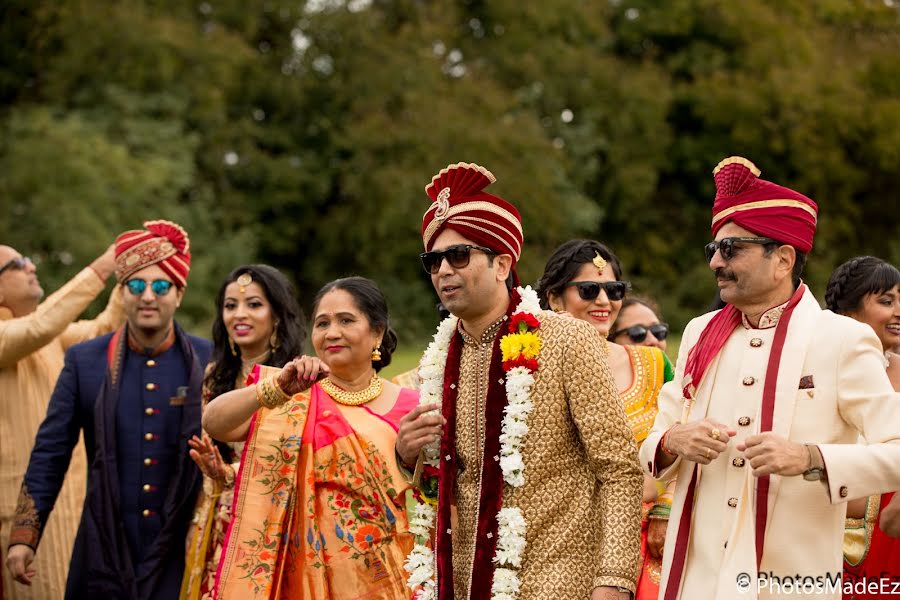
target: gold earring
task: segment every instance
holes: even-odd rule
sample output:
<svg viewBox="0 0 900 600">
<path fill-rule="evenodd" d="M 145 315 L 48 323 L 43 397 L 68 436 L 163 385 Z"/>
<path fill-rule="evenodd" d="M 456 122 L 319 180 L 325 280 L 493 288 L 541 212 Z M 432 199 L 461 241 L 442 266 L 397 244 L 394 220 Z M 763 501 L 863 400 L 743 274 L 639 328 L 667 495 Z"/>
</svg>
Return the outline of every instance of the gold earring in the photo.
<svg viewBox="0 0 900 600">
<path fill-rule="evenodd" d="M 228 337 L 231 354 L 236 357 L 238 355 L 235 343 L 233 339 L 230 336 Z"/>
<path fill-rule="evenodd" d="M 277 333 L 277 329 L 280 322 L 276 320 L 274 325 L 273 332 L 270 337 L 269 344 L 272 351 L 277 350 L 279 346 L 278 338 Z"/>
<path fill-rule="evenodd" d="M 373 349 L 371 357 L 371 361 L 374 362 L 378 362 L 382 360 L 382 356 L 380 350 L 380 343 L 379 346 Z"/>
</svg>

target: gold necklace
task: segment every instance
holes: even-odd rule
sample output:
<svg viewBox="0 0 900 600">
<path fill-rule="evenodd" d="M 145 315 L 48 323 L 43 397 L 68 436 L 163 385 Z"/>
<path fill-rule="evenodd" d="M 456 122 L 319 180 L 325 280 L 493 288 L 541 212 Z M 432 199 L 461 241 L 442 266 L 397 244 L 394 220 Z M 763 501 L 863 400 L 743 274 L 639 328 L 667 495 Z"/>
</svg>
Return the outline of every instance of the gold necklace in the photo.
<svg viewBox="0 0 900 600">
<path fill-rule="evenodd" d="M 319 383 L 322 389 L 338 403 L 349 406 L 359 406 L 368 402 L 378 397 L 383 392 L 383 380 L 375 373 L 366 389 L 353 392 L 342 389 L 335 384 L 328 378 L 322 379 Z"/>
</svg>

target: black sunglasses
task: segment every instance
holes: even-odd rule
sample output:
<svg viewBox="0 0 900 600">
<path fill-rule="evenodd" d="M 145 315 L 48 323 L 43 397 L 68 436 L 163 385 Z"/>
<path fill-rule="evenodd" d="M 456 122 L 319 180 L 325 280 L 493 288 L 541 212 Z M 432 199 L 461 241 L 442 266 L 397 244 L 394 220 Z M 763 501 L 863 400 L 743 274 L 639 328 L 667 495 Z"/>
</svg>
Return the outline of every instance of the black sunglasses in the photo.
<svg viewBox="0 0 900 600">
<path fill-rule="evenodd" d="M 157 296 L 166 296 L 174 285 L 172 281 L 157 279 L 149 283 L 152 292 Z M 142 279 L 133 278 L 124 283 L 132 295 L 137 296 L 141 296 L 148 286 L 148 282 Z"/>
<path fill-rule="evenodd" d="M 0 274 L 1 274 L 8 270 L 12 269 L 19 270 L 23 270 L 29 265 L 33 264 L 30 258 L 26 257 L 17 257 L 9 261 L 0 268 Z"/>
<path fill-rule="evenodd" d="M 576 282 L 568 282 L 564 287 L 577 287 L 578 293 L 581 299 L 588 301 L 596 299 L 599 295 L 601 289 L 604 290 L 609 300 L 613 301 L 622 300 L 630 288 L 630 283 L 626 281 L 590 282 Z"/>
<path fill-rule="evenodd" d="M 722 258 L 726 261 L 731 260 L 735 254 L 735 243 L 748 243 L 766 245 L 780 245 L 781 243 L 771 238 L 765 237 L 727 237 L 720 240 L 711 242 L 705 245 L 704 250 L 707 262 L 711 261 L 716 251 L 720 251 Z"/>
<path fill-rule="evenodd" d="M 459 269 L 466 267 L 470 261 L 470 255 L 472 250 L 478 250 L 490 256 L 498 254 L 490 248 L 475 245 L 465 244 L 463 245 L 455 245 L 439 252 L 435 251 L 423 253 L 419 255 L 426 273 L 435 274 L 439 271 L 442 261 L 446 258 L 447 262 L 452 268 Z"/>
<path fill-rule="evenodd" d="M 613 339 L 623 334 L 627 334 L 632 342 L 636 344 L 642 343 L 646 339 L 648 332 L 653 334 L 657 340 L 662 341 L 666 339 L 668 334 L 669 328 L 667 324 L 663 323 L 659 323 L 648 327 L 641 325 L 636 325 L 613 332 L 609 337 Z"/>
</svg>

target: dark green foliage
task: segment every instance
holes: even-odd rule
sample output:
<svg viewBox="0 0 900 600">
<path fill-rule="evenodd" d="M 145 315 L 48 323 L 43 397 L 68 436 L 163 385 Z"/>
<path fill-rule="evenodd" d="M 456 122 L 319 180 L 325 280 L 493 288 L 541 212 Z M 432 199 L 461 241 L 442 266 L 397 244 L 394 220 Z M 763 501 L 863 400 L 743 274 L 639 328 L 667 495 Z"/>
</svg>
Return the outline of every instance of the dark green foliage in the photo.
<svg viewBox="0 0 900 600">
<path fill-rule="evenodd" d="M 395 327 L 404 339 L 421 339 L 435 324 L 434 294 L 417 261 L 425 185 L 437 170 L 459 160 L 484 164 L 499 177 L 491 190 L 521 206 L 527 244 L 520 269 L 524 281 L 536 280 L 551 249 L 572 236 L 592 236 L 614 247 L 637 291 L 654 295 L 676 328 L 706 308 L 715 289 L 700 252 L 709 235 L 713 165 L 726 155 L 741 154 L 755 161 L 768 179 L 797 188 L 820 202 L 820 227 L 807 276 L 819 293 L 832 267 L 852 255 L 870 253 L 900 262 L 897 192 L 900 173 L 900 9 L 880 0 L 841 1 L 610 0 L 606 2 L 490 2 L 211 0 L 205 2 L 112 0 L 9 0 L 0 9 L 0 241 L 40 258 L 44 287 L 52 290 L 104 249 L 118 232 L 153 218 L 177 219 L 191 233 L 194 265 L 182 320 L 205 334 L 219 280 L 240 262 L 265 261 L 291 274 L 305 306 L 322 282 L 355 273 L 378 280 L 391 300 Z"/>
</svg>

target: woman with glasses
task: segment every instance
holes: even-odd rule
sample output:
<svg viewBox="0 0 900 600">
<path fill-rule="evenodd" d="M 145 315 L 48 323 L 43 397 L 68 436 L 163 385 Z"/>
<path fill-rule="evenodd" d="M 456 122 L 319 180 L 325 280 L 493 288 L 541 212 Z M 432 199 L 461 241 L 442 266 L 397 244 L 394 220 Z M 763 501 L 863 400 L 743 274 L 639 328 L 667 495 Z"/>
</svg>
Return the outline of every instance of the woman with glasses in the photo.
<svg viewBox="0 0 900 600">
<path fill-rule="evenodd" d="M 891 351 L 900 341 L 900 270 L 877 257 L 865 256 L 852 259 L 839 266 L 832 274 L 827 285 L 825 297 L 826 307 L 833 312 L 851 317 L 870 326 L 879 338 L 885 351 L 885 364 L 889 378 L 895 390 L 900 391 L 900 357 Z M 848 502 L 844 541 L 844 580 L 853 582 L 861 580 L 878 581 L 881 576 L 900 576 L 900 497 L 894 492 Z M 871 598 L 882 597 L 874 593 L 851 595 L 845 594 L 844 598 Z"/>
<path fill-rule="evenodd" d="M 612 342 L 656 347 L 665 352 L 669 328 L 667 324 L 659 321 L 658 310 L 652 301 L 637 297 L 628 297 L 623 300 L 618 316 L 608 337 Z"/>
<path fill-rule="evenodd" d="M 377 373 L 390 362 L 398 341 L 390 326 L 386 300 L 374 282 L 357 276 L 327 283 L 316 296 L 313 307 L 312 340 L 316 356 L 303 356 L 288 363 L 282 370 L 261 367 L 253 372 L 255 384 L 223 394 L 210 403 L 204 415 L 204 426 L 214 438 L 224 441 L 246 441 L 242 466 L 237 478 L 233 520 L 217 577 L 218 598 L 225 600 L 244 598 L 290 598 L 300 600 L 347 600 L 365 597 L 386 600 L 409 600 L 403 564 L 414 542 L 406 516 L 404 495 L 409 486 L 398 468 L 394 448 L 400 419 L 418 405 L 418 393 L 383 380 Z"/>
<path fill-rule="evenodd" d="M 584 320 L 593 325 L 602 338 L 606 339 L 620 311 L 630 284 L 621 280 L 622 270 L 618 258 L 604 244 L 591 240 L 571 240 L 558 247 L 546 264 L 545 270 L 536 287 L 543 307 Z M 607 344 L 610 367 L 616 381 L 626 414 L 638 444 L 646 438 L 658 411 L 657 398 L 662 385 L 675 375 L 672 366 L 661 349 L 649 346 L 623 345 L 611 341 Z M 659 593 L 662 551 L 672 495 L 671 490 L 659 489 L 651 477 L 645 476 L 641 550 L 643 565 L 635 596 L 635 600 L 656 599 Z"/>
<path fill-rule="evenodd" d="M 204 404 L 224 393 L 244 387 L 251 370 L 258 364 L 280 367 L 302 353 L 306 334 L 303 315 L 289 282 L 278 270 L 266 265 L 244 265 L 232 271 L 222 284 L 216 298 L 216 315 L 212 328 L 214 346 L 211 361 L 206 370 L 203 388 Z M 188 536 L 187 558 L 180 599 L 185 600 L 211 599 L 215 581 L 215 575 L 231 516 L 234 485 L 244 444 L 236 442 L 216 446 L 205 433 L 201 438 L 194 436 L 189 442 L 191 456 L 204 474 L 203 489 L 198 499 L 191 529 Z"/>
</svg>

